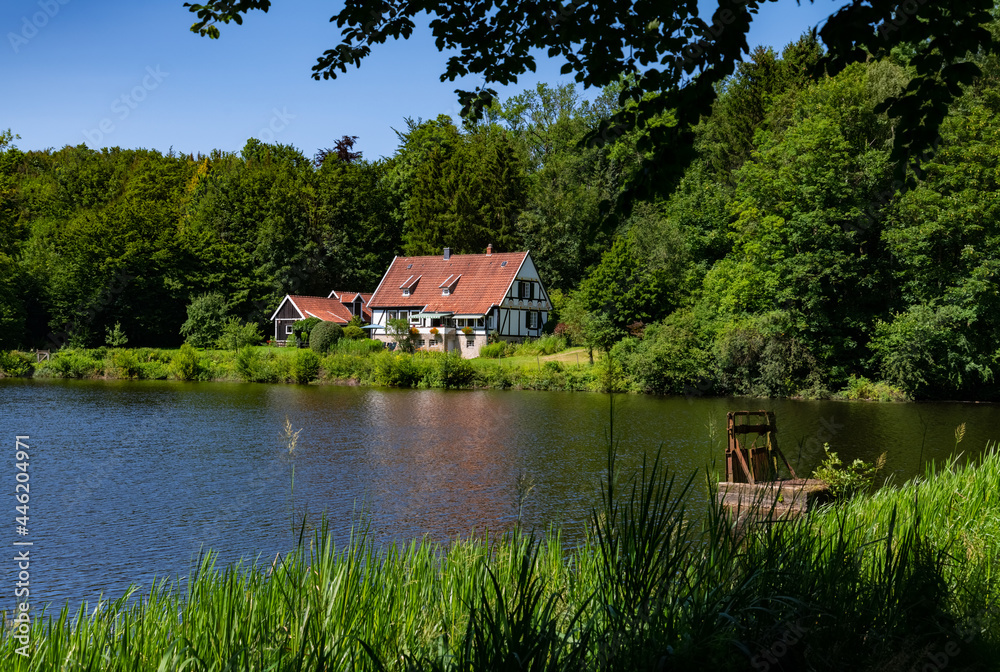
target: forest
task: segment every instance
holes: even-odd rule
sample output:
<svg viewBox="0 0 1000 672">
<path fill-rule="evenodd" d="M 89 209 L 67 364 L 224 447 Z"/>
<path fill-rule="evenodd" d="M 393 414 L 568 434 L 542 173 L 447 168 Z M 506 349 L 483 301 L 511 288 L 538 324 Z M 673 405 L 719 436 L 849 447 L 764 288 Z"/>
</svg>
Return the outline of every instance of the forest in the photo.
<svg viewBox="0 0 1000 672">
<path fill-rule="evenodd" d="M 589 99 L 574 85 L 542 86 L 491 104 L 480 119 L 404 119 L 394 156 L 370 161 L 349 129 L 311 157 L 298 148 L 250 139 L 239 153 L 215 151 L 196 155 L 118 148 L 21 149 L 14 128 L 0 133 L 0 350 L 100 346 L 113 325 L 120 325 L 130 346 L 177 347 L 191 302 L 210 293 L 225 296 L 227 315 L 262 326 L 285 294 L 327 295 L 331 289 L 372 291 L 395 254 L 481 253 L 490 242 L 499 251 L 530 250 L 556 307 L 546 328 L 612 356 L 632 389 L 650 393 L 820 397 L 871 380 L 915 398 L 997 400 L 1000 388 L 1000 66 L 993 55 L 972 56 L 982 73 L 954 99 L 932 147 L 923 153 L 918 169 L 892 156 L 896 119 L 882 109 L 913 78 L 912 51 L 899 46 L 887 57 L 852 64 L 831 76 L 816 67 L 824 53 L 816 39 L 805 35 L 779 53 L 758 47 L 720 86 L 712 111 L 697 123 L 690 152 L 656 168 L 654 184 L 635 190 L 648 164 L 643 136 L 678 122 L 668 111 L 641 127 L 607 132 L 606 120 L 618 114 L 622 82 Z"/>
</svg>

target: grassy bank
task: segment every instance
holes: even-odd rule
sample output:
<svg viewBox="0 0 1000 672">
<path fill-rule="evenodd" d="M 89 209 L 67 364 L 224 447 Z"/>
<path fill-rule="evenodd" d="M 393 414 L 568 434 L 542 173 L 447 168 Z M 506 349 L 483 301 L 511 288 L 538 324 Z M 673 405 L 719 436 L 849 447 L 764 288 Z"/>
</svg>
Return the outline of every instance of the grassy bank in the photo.
<svg viewBox="0 0 1000 672">
<path fill-rule="evenodd" d="M 708 379 L 665 377 L 673 381 L 672 385 L 648 385 L 649 371 L 632 371 L 635 361 L 595 356 L 593 364 L 586 348 L 567 348 L 564 338 L 548 336 L 518 345 L 498 343 L 484 347 L 482 357 L 468 361 L 453 353 L 419 351 L 413 354 L 386 351 L 377 340 L 340 340 L 327 355 L 318 356 L 308 350 L 261 346 L 246 347 L 239 350 L 202 350 L 184 346 L 179 349 L 125 348 L 63 349 L 53 354 L 49 361 L 36 364 L 32 353 L 0 352 L 0 376 L 114 379 L 176 379 L 180 380 L 285 383 L 342 383 L 413 388 L 562 390 L 567 391 L 607 391 L 611 380 L 615 391 L 639 393 L 671 393 L 697 396 L 725 393 Z M 904 392 L 885 383 L 852 376 L 840 392 L 800 393 L 799 397 L 888 402 L 910 400 Z M 615 367 L 610 377 L 608 367 Z"/>
<path fill-rule="evenodd" d="M 27 658 L 14 654 L 19 642 L 7 636 L 0 649 L 7 670 L 335 670 L 368 669 L 494 670 L 499 669 L 568 670 L 828 670 L 993 669 L 1000 650 L 1000 614 L 996 603 L 1000 580 L 1000 457 L 994 448 L 975 466 L 944 465 L 921 479 L 812 514 L 810 518 L 749 526 L 739 536 L 715 509 L 694 529 L 680 504 L 686 487 L 655 464 L 631 479 L 614 474 L 612 459 L 588 543 L 564 553 L 557 534 L 540 541 L 522 533 L 495 540 L 464 540 L 445 546 L 423 542 L 378 548 L 361 532 L 340 549 L 322 532 L 310 544 L 272 564 L 216 567 L 209 555 L 186 581 L 156 587 L 132 598 L 34 619 Z"/>
<path fill-rule="evenodd" d="M 410 388 L 574 390 L 603 390 L 607 377 L 602 364 L 591 365 L 585 352 L 573 351 L 550 355 L 527 352 L 528 348 L 497 358 L 462 359 L 459 355 L 420 351 L 413 354 L 384 350 L 379 342 L 370 340 L 353 341 L 343 340 L 328 354 L 319 357 L 312 350 L 263 346 L 249 347 L 236 351 L 194 349 L 187 345 L 179 349 L 120 348 L 64 349 L 54 353 L 48 361 L 37 363 L 26 353 L 4 353 L 0 368 L 5 375 L 57 378 L 128 379 L 170 379 L 194 381 L 230 381 L 307 384 L 312 382 L 343 383 Z"/>
</svg>

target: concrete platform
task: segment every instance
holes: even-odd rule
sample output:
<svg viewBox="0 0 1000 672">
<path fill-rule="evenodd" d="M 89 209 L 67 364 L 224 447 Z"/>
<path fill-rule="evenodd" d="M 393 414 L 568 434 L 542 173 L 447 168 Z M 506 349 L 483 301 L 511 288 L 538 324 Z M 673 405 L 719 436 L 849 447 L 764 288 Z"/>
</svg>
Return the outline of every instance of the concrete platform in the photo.
<svg viewBox="0 0 1000 672">
<path fill-rule="evenodd" d="M 740 517 L 749 515 L 758 518 L 776 519 L 788 516 L 796 516 L 807 512 L 824 501 L 829 497 L 829 486 L 825 481 L 814 479 L 789 479 L 752 484 L 748 483 L 719 482 L 717 494 L 719 503 L 728 511 Z"/>
</svg>

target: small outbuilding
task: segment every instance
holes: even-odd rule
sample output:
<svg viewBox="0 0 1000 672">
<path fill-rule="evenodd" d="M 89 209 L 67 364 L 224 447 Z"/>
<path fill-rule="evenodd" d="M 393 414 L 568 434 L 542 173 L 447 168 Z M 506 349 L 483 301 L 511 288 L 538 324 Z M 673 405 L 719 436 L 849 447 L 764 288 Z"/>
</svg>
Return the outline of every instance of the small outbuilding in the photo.
<svg viewBox="0 0 1000 672">
<path fill-rule="evenodd" d="M 348 324 L 355 316 L 360 316 L 362 322 L 366 324 L 371 322 L 371 313 L 368 307 L 372 294 L 345 291 L 345 292 L 332 291 L 328 297 L 286 295 L 270 319 L 274 324 L 274 341 L 281 343 L 287 341 L 292 334 L 293 324 L 297 321 L 314 317 L 323 321 L 334 322 L 343 326 Z"/>
</svg>

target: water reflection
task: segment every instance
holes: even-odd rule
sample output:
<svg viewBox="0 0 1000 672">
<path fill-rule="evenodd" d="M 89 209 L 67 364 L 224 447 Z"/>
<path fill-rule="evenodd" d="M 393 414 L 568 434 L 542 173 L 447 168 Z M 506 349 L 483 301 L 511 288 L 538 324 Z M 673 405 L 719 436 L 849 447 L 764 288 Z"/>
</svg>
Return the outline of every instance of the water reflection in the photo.
<svg viewBox="0 0 1000 672">
<path fill-rule="evenodd" d="M 538 530 L 560 522 L 570 543 L 581 538 L 603 474 L 609 433 L 609 398 L 582 393 L 402 391 L 355 388 L 141 382 L 0 380 L 2 436 L 31 435 L 33 582 L 40 600 L 58 603 L 120 594 L 130 582 L 186 573 L 201 548 L 218 548 L 224 561 L 260 554 L 269 559 L 294 544 L 292 508 L 316 521 L 325 512 L 337 537 L 343 542 L 363 506 L 375 541 L 408 540 L 425 535 L 440 542 L 476 531 L 509 529 L 517 514 L 517 482 L 520 475 L 534 486 L 524 503 L 523 523 Z M 818 465 L 826 441 L 848 462 L 857 457 L 871 461 L 888 450 L 888 469 L 901 481 L 923 471 L 923 463 L 948 457 L 955 449 L 954 427 L 967 422 L 967 433 L 960 448 L 973 457 L 997 434 L 997 405 L 930 404 L 885 405 L 820 402 L 624 397 L 616 400 L 614 431 L 624 474 L 660 447 L 670 468 L 683 477 L 696 472 L 695 491 L 703 495 L 701 475 L 713 460 L 721 467 L 727 410 L 763 408 L 777 413 L 780 445 L 802 475 Z M 295 456 L 288 456 L 281 434 L 286 415 L 302 431 Z"/>
</svg>

